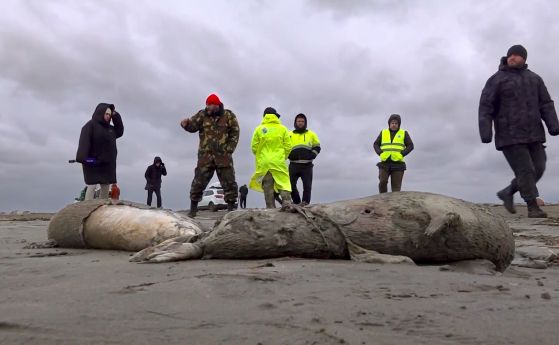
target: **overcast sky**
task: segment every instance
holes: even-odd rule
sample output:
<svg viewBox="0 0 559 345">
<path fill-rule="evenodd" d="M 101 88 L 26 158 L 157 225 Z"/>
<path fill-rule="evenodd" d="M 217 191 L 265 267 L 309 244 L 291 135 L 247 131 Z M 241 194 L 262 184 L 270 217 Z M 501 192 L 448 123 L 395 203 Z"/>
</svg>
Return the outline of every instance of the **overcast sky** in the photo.
<svg viewBox="0 0 559 345">
<path fill-rule="evenodd" d="M 204 107 L 205 98 L 214 91 L 238 117 L 242 136 L 234 156 L 238 184 L 248 183 L 255 165 L 250 149 L 252 130 L 259 124 L 265 106 L 276 107 L 284 124 L 292 129 L 294 116 L 303 111 L 322 142 L 322 151 L 315 162 L 312 202 L 325 202 L 377 194 L 378 160 L 371 145 L 392 112 L 402 114 L 402 128 L 409 131 L 416 148 L 408 157 L 403 189 L 436 192 L 472 201 L 496 202 L 495 192 L 508 183 L 513 176 L 501 152 L 496 151 L 494 145 L 480 143 L 477 113 L 480 93 L 487 79 L 497 70 L 498 61 L 514 43 L 527 47 L 529 68 L 542 76 L 553 99 L 557 100 L 559 91 L 558 1 L 294 1 L 142 1 L 136 0 L 98 1 L 1 0 L 0 10 L 0 211 L 22 210 L 55 211 L 72 201 L 84 186 L 81 165 L 66 163 L 75 156 L 81 127 L 89 120 L 98 102 L 114 103 L 125 124 L 124 136 L 118 140 L 117 176 L 123 199 L 145 202 L 144 173 L 156 154 L 162 157 L 170 174 L 162 179 L 163 206 L 175 209 L 189 208 L 188 194 L 196 162 L 198 135 L 185 132 L 179 125 L 180 120 Z M 538 189 L 546 201 L 559 201 L 559 138 L 548 136 L 548 167 Z M 263 195 L 252 190 L 248 196 L 248 207 L 263 207 Z"/>
</svg>

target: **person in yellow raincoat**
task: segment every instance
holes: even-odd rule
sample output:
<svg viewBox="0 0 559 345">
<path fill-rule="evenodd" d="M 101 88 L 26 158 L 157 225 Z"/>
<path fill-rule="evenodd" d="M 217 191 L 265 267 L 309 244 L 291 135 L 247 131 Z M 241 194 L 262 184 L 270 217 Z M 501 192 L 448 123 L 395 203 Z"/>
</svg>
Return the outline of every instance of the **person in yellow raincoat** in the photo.
<svg viewBox="0 0 559 345">
<path fill-rule="evenodd" d="M 256 164 L 256 170 L 249 183 L 249 187 L 255 191 L 264 192 L 266 208 L 275 208 L 274 199 L 274 192 L 279 192 L 282 199 L 282 208 L 291 204 L 291 186 L 288 169 L 286 161 L 291 150 L 291 141 L 288 129 L 279 120 L 280 116 L 274 108 L 269 107 L 265 109 L 263 119 L 261 123 L 254 131 L 251 144 L 252 151 L 255 156 Z"/>
</svg>

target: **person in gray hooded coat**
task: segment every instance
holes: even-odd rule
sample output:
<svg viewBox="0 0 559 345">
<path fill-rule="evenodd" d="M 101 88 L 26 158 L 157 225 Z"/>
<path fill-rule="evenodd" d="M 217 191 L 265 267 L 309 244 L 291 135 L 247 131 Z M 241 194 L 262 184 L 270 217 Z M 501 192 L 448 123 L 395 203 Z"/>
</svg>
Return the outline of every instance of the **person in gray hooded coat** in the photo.
<svg viewBox="0 0 559 345">
<path fill-rule="evenodd" d="M 148 193 L 147 198 L 147 205 L 151 207 L 153 193 L 155 192 L 157 199 L 157 209 L 162 207 L 161 187 L 162 181 L 162 176 L 167 176 L 167 171 L 165 165 L 160 157 L 156 156 L 152 165 L 148 166 L 145 173 L 146 185 L 145 189 L 146 189 Z"/>
</svg>

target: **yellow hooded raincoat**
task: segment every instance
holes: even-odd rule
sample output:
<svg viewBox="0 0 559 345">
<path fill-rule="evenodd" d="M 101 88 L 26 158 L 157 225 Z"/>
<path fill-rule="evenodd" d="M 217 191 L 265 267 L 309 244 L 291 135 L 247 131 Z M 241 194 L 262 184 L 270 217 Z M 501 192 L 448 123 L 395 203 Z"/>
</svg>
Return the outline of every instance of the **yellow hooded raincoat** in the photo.
<svg viewBox="0 0 559 345">
<path fill-rule="evenodd" d="M 278 117 L 274 114 L 265 114 L 261 123 L 254 131 L 251 144 L 252 151 L 255 156 L 256 164 L 256 170 L 249 183 L 249 187 L 256 191 L 263 192 L 262 185 L 262 179 L 269 171 L 272 175 L 275 183 L 274 188 L 276 192 L 282 190 L 291 192 L 291 187 L 288 169 L 286 161 L 291 150 L 291 141 L 289 131 L 286 127 L 282 125 Z"/>
</svg>

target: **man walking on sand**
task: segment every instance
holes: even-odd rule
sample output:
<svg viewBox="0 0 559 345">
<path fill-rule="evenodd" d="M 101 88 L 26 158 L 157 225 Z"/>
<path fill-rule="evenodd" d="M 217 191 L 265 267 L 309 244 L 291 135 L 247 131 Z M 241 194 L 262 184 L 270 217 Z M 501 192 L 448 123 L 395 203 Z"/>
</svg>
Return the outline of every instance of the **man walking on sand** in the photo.
<svg viewBox="0 0 559 345">
<path fill-rule="evenodd" d="M 246 203 L 248 191 L 248 188 L 246 184 L 243 184 L 239 189 L 239 206 L 241 209 L 245 209 L 246 207 Z"/>
<path fill-rule="evenodd" d="M 518 191 L 527 204 L 529 218 L 546 218 L 547 214 L 538 206 L 537 201 L 539 194 L 536 184 L 545 171 L 546 161 L 545 145 L 546 140 L 543 123 L 545 123 L 550 135 L 555 136 L 559 134 L 559 122 L 553 102 L 541 77 L 529 69 L 526 63 L 527 51 L 522 45 L 515 45 L 509 48 L 506 56 L 501 58 L 498 71 L 488 79 L 481 95 L 479 107 L 479 129 L 482 143 L 491 143 L 493 135 L 493 126 L 495 130 L 495 145 L 497 150 L 502 151 L 515 176 L 509 185 L 496 194 L 504 203 L 504 207 L 511 213 L 516 213 L 513 196 Z"/>
</svg>

